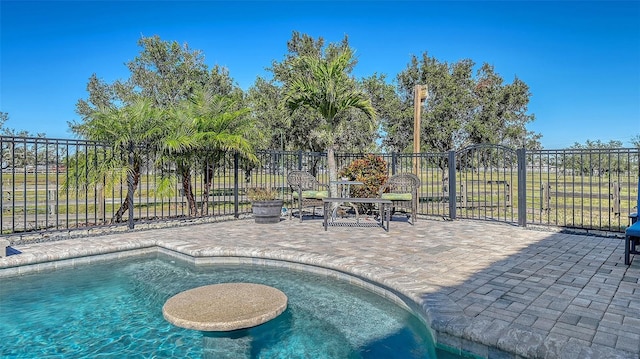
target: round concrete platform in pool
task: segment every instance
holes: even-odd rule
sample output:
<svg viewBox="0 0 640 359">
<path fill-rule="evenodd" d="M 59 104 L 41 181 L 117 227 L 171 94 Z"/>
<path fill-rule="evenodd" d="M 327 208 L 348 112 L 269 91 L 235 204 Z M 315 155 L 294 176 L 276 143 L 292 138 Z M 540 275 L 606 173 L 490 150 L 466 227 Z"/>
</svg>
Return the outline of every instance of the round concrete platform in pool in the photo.
<svg viewBox="0 0 640 359">
<path fill-rule="evenodd" d="M 287 297 L 282 291 L 266 285 L 250 283 L 223 283 L 204 286 L 184 291 L 168 299 L 163 307 L 163 315 L 167 321 L 179 327 L 203 331 L 214 331 L 223 332 L 254 327 L 264 323 L 276 317 L 286 310 L 287 304 Z"/>
</svg>

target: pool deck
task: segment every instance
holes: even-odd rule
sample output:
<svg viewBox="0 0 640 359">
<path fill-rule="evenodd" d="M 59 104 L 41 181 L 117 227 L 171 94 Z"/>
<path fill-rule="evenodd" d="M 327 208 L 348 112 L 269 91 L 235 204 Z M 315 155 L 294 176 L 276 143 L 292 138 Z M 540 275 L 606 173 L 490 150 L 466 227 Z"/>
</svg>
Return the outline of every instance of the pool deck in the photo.
<svg viewBox="0 0 640 359">
<path fill-rule="evenodd" d="M 0 259 L 0 274 L 15 274 L 33 267 L 51 268 L 45 262 L 78 259 L 88 256 L 143 248 L 163 248 L 193 257 L 257 258 L 308 264 L 348 273 L 377 283 L 410 300 L 410 305 L 430 324 L 438 344 L 487 358 L 640 358 L 640 256 L 636 256 L 630 267 L 623 264 L 624 244 L 621 239 L 541 231 L 479 221 L 446 221 L 419 219 L 414 227 L 405 221 L 391 221 L 390 233 L 378 228 L 331 227 L 325 233 L 321 219 L 298 220 L 283 220 L 277 224 L 254 224 L 251 219 L 126 232 L 82 238 L 11 246 L 21 253 Z"/>
</svg>

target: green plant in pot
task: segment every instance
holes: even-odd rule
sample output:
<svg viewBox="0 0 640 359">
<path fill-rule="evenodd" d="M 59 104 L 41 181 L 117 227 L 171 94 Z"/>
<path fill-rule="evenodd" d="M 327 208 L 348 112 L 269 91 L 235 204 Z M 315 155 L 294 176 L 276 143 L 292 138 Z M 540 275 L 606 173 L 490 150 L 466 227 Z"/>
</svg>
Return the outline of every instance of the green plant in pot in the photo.
<svg viewBox="0 0 640 359">
<path fill-rule="evenodd" d="M 255 187 L 247 189 L 247 196 L 252 204 L 252 210 L 254 217 L 256 223 L 279 223 L 283 204 L 283 200 L 278 198 L 279 193 L 275 189 L 263 187 Z"/>
</svg>

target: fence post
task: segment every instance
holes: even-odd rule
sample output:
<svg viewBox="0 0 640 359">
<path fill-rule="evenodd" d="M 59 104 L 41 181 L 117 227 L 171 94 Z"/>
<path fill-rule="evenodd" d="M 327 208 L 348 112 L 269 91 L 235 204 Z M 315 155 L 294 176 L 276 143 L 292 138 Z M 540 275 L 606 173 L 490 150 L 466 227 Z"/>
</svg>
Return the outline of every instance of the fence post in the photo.
<svg viewBox="0 0 640 359">
<path fill-rule="evenodd" d="M 614 215 L 619 216 L 621 212 L 620 209 L 620 187 L 617 181 L 612 182 L 612 188 L 610 196 L 612 203 L 612 208 L 611 208 Z"/>
<path fill-rule="evenodd" d="M 304 151 L 300 150 L 298 152 L 298 170 L 302 171 L 302 166 L 303 162 L 302 160 L 303 156 L 303 152 Z"/>
<path fill-rule="evenodd" d="M 392 171 L 391 174 L 394 175 L 397 173 L 397 154 L 396 152 L 392 152 L 392 156 L 391 171 Z"/>
<path fill-rule="evenodd" d="M 517 155 L 518 175 L 518 225 L 526 228 L 527 220 L 526 186 L 526 148 L 521 148 L 516 151 Z"/>
<path fill-rule="evenodd" d="M 449 215 L 452 220 L 456 219 L 456 202 L 457 198 L 456 187 L 456 166 L 455 151 L 449 151 L 448 155 L 449 185 Z"/>
<path fill-rule="evenodd" d="M 134 146 L 133 142 L 129 142 L 128 148 L 129 162 L 130 171 L 128 171 L 127 176 L 128 192 L 127 196 L 128 210 L 128 229 L 134 229 L 134 213 L 133 198 L 134 184 L 134 180 L 133 176 L 134 176 L 133 170 L 134 164 Z"/>
<path fill-rule="evenodd" d="M 234 155 L 234 218 L 239 218 L 239 156 L 238 152 L 235 152 Z"/>
</svg>

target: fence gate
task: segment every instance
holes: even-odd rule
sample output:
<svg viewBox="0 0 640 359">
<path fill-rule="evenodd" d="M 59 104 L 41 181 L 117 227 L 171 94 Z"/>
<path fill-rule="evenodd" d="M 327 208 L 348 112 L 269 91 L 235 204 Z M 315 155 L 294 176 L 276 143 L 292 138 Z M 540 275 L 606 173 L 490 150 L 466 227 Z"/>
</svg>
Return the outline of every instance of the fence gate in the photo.
<svg viewBox="0 0 640 359">
<path fill-rule="evenodd" d="M 455 186 L 455 195 L 451 195 L 450 206 L 451 217 L 460 218 L 490 220 L 511 223 L 518 223 L 518 208 L 517 204 L 518 184 L 518 154 L 516 150 L 501 145 L 473 145 L 450 154 L 449 172 L 451 177 L 451 186 Z"/>
</svg>

